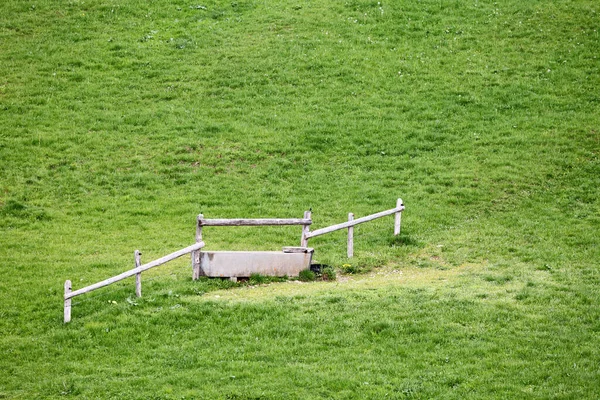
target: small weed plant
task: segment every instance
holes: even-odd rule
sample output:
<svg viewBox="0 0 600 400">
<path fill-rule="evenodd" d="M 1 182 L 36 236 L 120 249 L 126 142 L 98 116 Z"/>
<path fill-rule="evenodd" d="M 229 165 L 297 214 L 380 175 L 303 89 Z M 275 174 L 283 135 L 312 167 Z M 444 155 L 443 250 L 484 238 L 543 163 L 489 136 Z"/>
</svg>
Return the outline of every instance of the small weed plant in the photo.
<svg viewBox="0 0 600 400">
<path fill-rule="evenodd" d="M 333 267 L 329 266 L 330 267 L 325 267 L 321 272 L 321 278 L 326 281 L 335 281 L 337 276 L 335 269 Z"/>
<path fill-rule="evenodd" d="M 315 281 L 317 277 L 316 273 L 309 269 L 304 270 L 300 271 L 299 276 L 299 280 L 305 282 L 310 282 Z"/>
<path fill-rule="evenodd" d="M 248 283 L 252 285 L 258 285 L 267 283 L 269 281 L 267 276 L 264 276 L 258 273 L 252 273 L 249 278 Z"/>
<path fill-rule="evenodd" d="M 369 265 L 363 265 L 357 264 L 343 263 L 340 268 L 343 273 L 350 274 L 356 274 L 370 272 L 373 268 Z"/>
</svg>

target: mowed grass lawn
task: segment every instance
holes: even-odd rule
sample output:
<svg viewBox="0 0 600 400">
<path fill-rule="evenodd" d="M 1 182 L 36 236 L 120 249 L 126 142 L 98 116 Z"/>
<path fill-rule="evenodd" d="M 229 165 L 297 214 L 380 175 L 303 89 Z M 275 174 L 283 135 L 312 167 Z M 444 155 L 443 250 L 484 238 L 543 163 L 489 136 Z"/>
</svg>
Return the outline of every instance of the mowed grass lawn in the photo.
<svg viewBox="0 0 600 400">
<path fill-rule="evenodd" d="M 595 1 L 358 1 L 201 1 L 3 0 L 0 5 L 0 398 L 261 399 L 460 398 L 595 399 L 600 398 L 600 5 Z M 135 248 L 147 262 L 193 243 L 195 216 L 202 212 L 207 218 L 298 217 L 312 207 L 314 229 L 393 207 L 400 196 L 406 205 L 401 236 L 393 237 L 391 216 L 356 228 L 355 259 L 345 259 L 344 231 L 310 240 L 317 260 L 337 267 L 338 282 L 234 283 L 211 280 L 192 281 L 187 257 L 144 274 L 142 299 L 134 298 L 132 279 L 74 299 L 72 323 L 62 324 L 63 284 L 69 278 L 75 290 L 132 268 Z M 208 249 L 277 249 L 299 244 L 300 227 L 277 228 L 205 228 L 204 236 Z"/>
</svg>

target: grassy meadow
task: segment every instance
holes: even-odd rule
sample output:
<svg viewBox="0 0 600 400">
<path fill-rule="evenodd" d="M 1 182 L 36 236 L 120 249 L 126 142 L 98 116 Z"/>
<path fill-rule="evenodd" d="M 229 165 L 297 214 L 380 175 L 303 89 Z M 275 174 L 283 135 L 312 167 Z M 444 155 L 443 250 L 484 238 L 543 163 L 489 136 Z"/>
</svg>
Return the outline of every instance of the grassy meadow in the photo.
<svg viewBox="0 0 600 400">
<path fill-rule="evenodd" d="M 2 0 L 0 8 L 0 398 L 165 399 L 599 399 L 600 390 L 600 4 L 591 0 L 524 1 L 454 0 L 387 1 L 239 0 L 235 1 L 129 0 Z M 317 261 L 336 267 L 338 281 L 262 283 L 260 277 L 241 283 L 204 279 L 192 281 L 188 257 L 143 274 L 143 298 L 135 298 L 133 278 L 73 299 L 73 322 L 63 325 L 63 283 L 70 278 L 74 290 L 133 268 L 133 250 L 141 249 L 144 263 L 194 243 L 196 214 L 211 218 L 300 218 L 310 207 L 314 229 L 345 221 L 349 211 L 358 217 L 394 207 L 399 196 L 405 201 L 401 235 L 394 238 L 392 216 L 355 228 L 355 258 L 345 258 L 345 231 L 309 240 Z M 207 249 L 272 250 L 300 244 L 300 227 L 230 228 L 204 228 Z"/>
</svg>

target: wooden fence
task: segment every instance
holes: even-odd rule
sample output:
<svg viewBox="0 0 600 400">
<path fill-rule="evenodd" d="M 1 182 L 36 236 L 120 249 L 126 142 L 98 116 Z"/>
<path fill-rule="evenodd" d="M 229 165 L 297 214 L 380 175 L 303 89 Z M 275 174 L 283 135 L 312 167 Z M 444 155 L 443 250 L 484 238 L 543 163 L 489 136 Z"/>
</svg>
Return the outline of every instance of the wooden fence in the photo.
<svg viewBox="0 0 600 400">
<path fill-rule="evenodd" d="M 302 229 L 300 244 L 301 248 L 307 248 L 309 239 L 343 229 L 348 229 L 347 254 L 349 258 L 353 257 L 354 226 L 390 215 L 395 215 L 394 235 L 399 235 L 401 224 L 401 213 L 405 208 L 401 199 L 397 199 L 396 207 L 391 209 L 355 219 L 352 213 L 348 213 L 348 221 L 313 231 L 309 229 L 312 223 L 311 211 L 305 211 L 303 218 L 289 219 L 205 219 L 202 214 L 198 215 L 196 227 L 196 243 L 192 245 L 151 262 L 141 266 L 141 254 L 139 250 L 135 250 L 135 268 L 118 275 L 80 289 L 73 291 L 70 279 L 65 281 L 64 290 L 64 323 L 71 322 L 71 298 L 84 294 L 135 275 L 136 279 L 135 292 L 137 296 L 141 298 L 141 272 L 159 266 L 191 252 L 193 269 L 192 278 L 197 279 L 200 275 L 200 251 L 205 245 L 202 239 L 202 229 L 206 226 L 278 226 L 301 225 Z M 297 247 L 292 251 L 298 251 Z"/>
<path fill-rule="evenodd" d="M 136 275 L 136 295 L 141 298 L 141 274 L 142 272 L 161 265 L 187 254 L 198 250 L 204 247 L 205 243 L 201 241 L 197 241 L 197 243 L 146 264 L 140 265 L 141 254 L 138 249 L 135 252 L 135 262 L 136 268 L 130 270 L 102 281 L 74 291 L 72 291 L 72 287 L 70 279 L 65 281 L 64 290 L 64 322 L 67 323 L 71 321 L 71 298 L 81 295 L 111 284 L 132 276 Z"/>
<path fill-rule="evenodd" d="M 348 241 L 347 252 L 348 258 L 353 258 L 353 242 L 354 240 L 353 227 L 360 224 L 390 215 L 395 214 L 394 235 L 400 234 L 401 220 L 401 213 L 405 208 L 402 199 L 397 199 L 396 207 L 392 209 L 373 214 L 356 219 L 352 213 L 348 213 L 348 222 L 338 224 L 312 231 L 309 229 L 312 224 L 311 211 L 305 211 L 303 218 L 299 219 L 205 219 L 202 214 L 198 215 L 197 222 L 196 241 L 202 241 L 202 228 L 205 226 L 271 226 L 302 225 L 302 231 L 300 243 L 300 247 L 304 248 L 308 247 L 308 239 L 346 228 L 348 229 Z M 200 271 L 194 271 L 194 280 L 199 276 Z M 191 257 L 197 257 L 200 252 L 194 252 Z M 195 265 L 199 264 L 192 262 Z"/>
<path fill-rule="evenodd" d="M 395 215 L 394 234 L 399 236 L 401 224 L 401 213 L 405 208 L 402 199 L 398 198 L 395 208 L 356 219 L 354 219 L 354 213 L 348 213 L 348 222 L 341 223 L 313 231 L 309 231 L 308 226 L 303 232 L 301 243 L 301 247 L 308 247 L 308 239 L 346 228 L 348 229 L 347 254 L 348 258 L 353 258 L 353 244 L 354 236 L 353 227 L 356 225 L 367 222 L 390 215 Z"/>
</svg>

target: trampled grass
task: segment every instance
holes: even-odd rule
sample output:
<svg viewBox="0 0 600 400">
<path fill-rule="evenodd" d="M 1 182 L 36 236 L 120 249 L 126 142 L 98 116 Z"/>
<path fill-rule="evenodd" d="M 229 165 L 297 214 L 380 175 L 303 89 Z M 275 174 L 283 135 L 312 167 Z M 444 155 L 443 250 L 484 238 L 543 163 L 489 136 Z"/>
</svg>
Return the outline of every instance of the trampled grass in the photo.
<svg viewBox="0 0 600 400">
<path fill-rule="evenodd" d="M 390 2 L 236 1 L 183 2 L 19 1 L 3 1 L 0 16 L 0 369 L 0 398 L 230 398 L 597 398 L 600 392 L 600 270 L 600 162 L 600 46 L 598 6 L 594 1 L 464 2 L 448 1 Z M 398 196 L 406 203 L 401 237 L 393 238 L 391 217 L 356 228 L 355 259 L 345 259 L 344 232 L 312 239 L 318 261 L 338 267 L 338 282 L 278 283 L 262 286 L 203 280 L 192 283 L 186 259 L 144 274 L 143 298 L 135 298 L 130 280 L 74 300 L 72 324 L 62 325 L 62 286 L 70 278 L 75 289 L 132 268 L 134 249 L 139 248 L 146 262 L 193 243 L 195 216 L 201 212 L 208 218 L 247 217 L 299 217 L 311 207 L 315 228 L 394 207 Z M 205 228 L 204 237 L 210 249 L 274 249 L 299 243 L 300 228 Z M 365 273 L 339 275 L 344 262 Z"/>
</svg>

